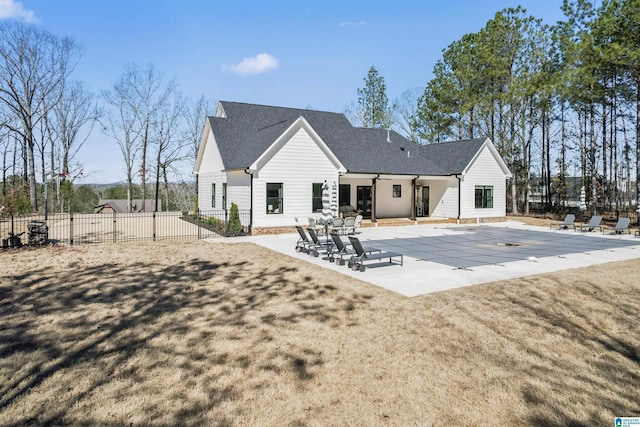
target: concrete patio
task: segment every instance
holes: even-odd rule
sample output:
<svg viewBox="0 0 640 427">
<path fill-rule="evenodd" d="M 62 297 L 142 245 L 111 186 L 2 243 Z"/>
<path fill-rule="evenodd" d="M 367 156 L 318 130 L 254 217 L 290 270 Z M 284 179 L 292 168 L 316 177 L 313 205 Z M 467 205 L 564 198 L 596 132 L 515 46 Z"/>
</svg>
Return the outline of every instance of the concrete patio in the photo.
<svg viewBox="0 0 640 427">
<path fill-rule="evenodd" d="M 599 233 L 583 233 L 570 230 L 550 230 L 543 227 L 528 226 L 516 221 L 476 225 L 436 224 L 362 228 L 357 236 L 365 245 L 404 254 L 404 266 L 370 263 L 365 272 L 353 271 L 346 266 L 339 266 L 321 257 L 316 258 L 295 251 L 298 234 L 254 236 L 225 240 L 230 243 L 234 241 L 249 241 L 273 250 L 338 272 L 409 297 L 466 286 L 617 261 L 640 258 L 640 239 L 627 235 L 603 235 Z"/>
</svg>

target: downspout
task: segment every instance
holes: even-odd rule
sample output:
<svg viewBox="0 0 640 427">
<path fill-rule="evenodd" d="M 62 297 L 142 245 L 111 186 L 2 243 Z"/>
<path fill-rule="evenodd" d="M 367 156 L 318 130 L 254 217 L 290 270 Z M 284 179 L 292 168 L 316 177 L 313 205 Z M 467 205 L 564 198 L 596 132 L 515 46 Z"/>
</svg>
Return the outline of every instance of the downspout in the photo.
<svg viewBox="0 0 640 427">
<path fill-rule="evenodd" d="M 460 224 L 461 216 L 461 175 L 456 175 L 456 177 L 458 180 L 458 208 L 457 219 L 457 223 Z"/>
<path fill-rule="evenodd" d="M 248 168 L 247 167 L 244 171 L 245 173 L 250 175 L 250 219 L 248 229 L 248 234 L 252 236 L 253 222 L 253 180 L 254 176 L 252 171 Z"/>
</svg>

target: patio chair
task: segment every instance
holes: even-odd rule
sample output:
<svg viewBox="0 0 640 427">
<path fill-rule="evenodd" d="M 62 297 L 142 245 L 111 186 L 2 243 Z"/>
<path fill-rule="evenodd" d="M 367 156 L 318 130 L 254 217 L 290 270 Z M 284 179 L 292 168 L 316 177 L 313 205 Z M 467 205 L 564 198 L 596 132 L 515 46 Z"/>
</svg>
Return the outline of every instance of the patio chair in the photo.
<svg viewBox="0 0 640 427">
<path fill-rule="evenodd" d="M 338 234 L 342 233 L 343 231 L 344 219 L 342 218 L 334 218 L 330 226 L 330 232 L 338 232 Z"/>
<path fill-rule="evenodd" d="M 626 217 L 619 217 L 618 221 L 614 227 L 602 226 L 599 227 L 601 228 L 603 235 L 605 231 L 611 231 L 615 234 L 631 233 L 630 224 L 630 218 Z"/>
<path fill-rule="evenodd" d="M 353 228 L 353 234 L 355 235 L 357 231 L 361 226 L 363 218 L 363 216 L 361 215 L 357 215 L 355 219 L 355 220 Z"/>
<path fill-rule="evenodd" d="M 324 225 L 319 223 L 316 219 L 312 217 L 308 217 L 309 227 L 314 229 L 317 233 L 318 230 L 322 230 L 324 229 Z"/>
<path fill-rule="evenodd" d="M 343 229 L 343 233 L 344 235 L 355 234 L 355 227 L 354 229 L 356 217 L 349 217 L 345 219 L 344 218 Z"/>
<path fill-rule="evenodd" d="M 306 234 L 303 229 L 299 226 L 295 226 L 295 227 L 298 232 L 300 236 L 299 240 L 297 241 L 296 246 L 295 248 L 296 252 L 309 253 L 309 248 L 311 244 Z"/>
<path fill-rule="evenodd" d="M 340 237 L 337 233 L 331 233 L 330 235 L 334 243 L 334 247 L 332 251 L 329 256 L 330 257 L 330 261 L 334 261 L 337 265 L 344 265 L 345 263 L 344 257 L 346 256 L 353 255 L 355 252 L 353 248 L 349 248 L 347 245 Z M 365 252 L 370 253 L 382 252 L 380 249 L 369 247 L 365 247 L 367 248 L 363 248 Z"/>
<path fill-rule="evenodd" d="M 349 235 L 349 239 L 355 252 L 351 257 L 349 263 L 349 267 L 355 271 L 365 272 L 365 267 L 364 262 L 367 261 L 389 259 L 389 263 L 392 264 L 394 258 L 400 258 L 399 264 L 403 266 L 403 255 L 399 253 L 382 251 L 375 253 L 370 253 L 366 252 L 362 244 L 358 238 Z"/>
<path fill-rule="evenodd" d="M 574 230 L 576 229 L 575 220 L 575 215 L 573 214 L 567 214 L 563 222 L 561 223 L 554 223 L 550 224 L 550 228 L 557 227 L 559 228 L 557 229 L 569 229 L 569 227 L 573 228 Z"/>
<path fill-rule="evenodd" d="M 602 221 L 602 216 L 592 216 L 589 223 L 585 225 L 585 224 L 577 226 L 578 231 L 584 231 L 591 232 L 596 230 L 596 228 L 600 227 L 601 219 Z"/>
</svg>

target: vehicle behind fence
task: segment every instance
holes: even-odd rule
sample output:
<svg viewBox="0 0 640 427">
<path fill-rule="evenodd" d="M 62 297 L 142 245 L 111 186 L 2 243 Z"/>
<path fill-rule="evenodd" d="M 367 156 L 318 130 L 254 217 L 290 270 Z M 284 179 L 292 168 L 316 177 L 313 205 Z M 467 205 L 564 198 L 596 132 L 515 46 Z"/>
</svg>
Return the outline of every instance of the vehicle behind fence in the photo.
<svg viewBox="0 0 640 427">
<path fill-rule="evenodd" d="M 44 215 L 4 216 L 0 218 L 0 235 L 3 246 L 18 246 L 22 244 L 40 244 L 51 243 L 65 245 L 72 245 L 98 243 L 111 243 L 131 241 L 150 241 L 176 239 L 197 239 L 244 235 L 250 234 L 250 210 L 238 210 L 238 217 L 233 218 L 228 210 L 213 210 L 192 213 L 182 212 L 160 212 L 89 214 L 61 213 L 47 215 L 46 221 Z"/>
</svg>

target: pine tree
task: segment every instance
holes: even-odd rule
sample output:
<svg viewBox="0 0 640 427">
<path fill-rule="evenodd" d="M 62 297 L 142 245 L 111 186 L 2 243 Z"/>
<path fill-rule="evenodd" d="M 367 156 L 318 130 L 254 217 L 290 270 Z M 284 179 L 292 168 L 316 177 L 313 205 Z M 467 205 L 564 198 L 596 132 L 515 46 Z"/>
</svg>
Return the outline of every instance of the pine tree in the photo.
<svg viewBox="0 0 640 427">
<path fill-rule="evenodd" d="M 391 127 L 391 113 L 388 107 L 388 98 L 386 94 L 386 86 L 384 82 L 384 78 L 380 76 L 374 66 L 370 67 L 367 77 L 363 79 L 365 83 L 365 87 L 357 89 L 358 97 L 358 104 L 361 111 L 362 125 L 367 128 L 381 128 L 385 129 Z"/>
</svg>

